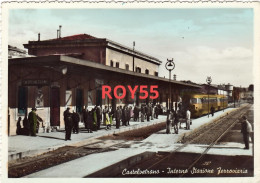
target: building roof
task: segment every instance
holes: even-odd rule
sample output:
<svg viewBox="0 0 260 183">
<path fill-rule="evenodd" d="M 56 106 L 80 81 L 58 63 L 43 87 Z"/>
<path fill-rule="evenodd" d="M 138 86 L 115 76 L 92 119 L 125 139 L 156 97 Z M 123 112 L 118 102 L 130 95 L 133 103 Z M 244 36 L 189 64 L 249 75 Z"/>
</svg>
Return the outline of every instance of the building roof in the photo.
<svg viewBox="0 0 260 183">
<path fill-rule="evenodd" d="M 88 34 L 78 34 L 76 35 L 69 36 L 58 38 L 45 40 L 37 41 L 29 41 L 28 44 L 24 44 L 24 47 L 28 49 L 32 47 L 43 46 L 54 46 L 63 44 L 70 45 L 76 43 L 74 44 L 80 45 L 78 44 L 87 45 L 94 45 L 91 43 L 98 43 L 100 47 L 101 46 L 106 46 L 109 48 L 123 52 L 130 55 L 134 55 L 135 57 L 139 57 L 143 58 L 149 62 L 159 65 L 163 62 L 154 57 L 136 50 L 133 50 L 133 48 L 128 47 L 108 39 L 104 38 L 98 38 Z"/>
<path fill-rule="evenodd" d="M 139 73 L 130 71 L 123 69 L 112 67 L 98 63 L 93 62 L 71 57 L 59 55 L 55 55 L 51 56 L 43 56 L 39 57 L 27 58 L 9 59 L 9 65 L 24 64 L 31 64 L 44 67 L 49 66 L 61 66 L 67 65 L 68 67 L 72 65 L 71 69 L 74 69 L 74 72 L 79 73 L 79 69 L 83 70 L 86 74 L 86 70 L 90 69 L 92 72 L 94 68 L 97 72 L 103 73 L 101 72 L 108 72 L 112 74 L 113 73 L 119 76 L 118 74 L 120 74 L 124 75 L 124 78 L 130 77 L 135 77 L 139 79 L 143 78 L 149 80 L 149 81 L 164 82 L 168 83 L 170 79 L 162 78 L 157 76 L 149 75 L 143 73 Z M 195 88 L 200 88 L 201 86 L 193 84 L 190 84 L 178 81 L 171 80 L 170 82 L 173 84 L 180 86 L 190 87 Z"/>
<path fill-rule="evenodd" d="M 78 34 L 76 35 L 69 36 L 53 39 L 48 40 L 46 41 L 55 40 L 78 40 L 93 39 L 99 39 L 95 37 L 88 34 Z"/>
</svg>

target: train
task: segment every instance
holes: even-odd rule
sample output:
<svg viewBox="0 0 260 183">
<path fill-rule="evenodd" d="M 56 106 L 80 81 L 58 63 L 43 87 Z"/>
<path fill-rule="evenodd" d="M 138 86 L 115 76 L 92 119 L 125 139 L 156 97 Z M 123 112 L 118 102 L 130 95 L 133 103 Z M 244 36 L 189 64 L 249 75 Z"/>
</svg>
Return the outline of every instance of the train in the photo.
<svg viewBox="0 0 260 183">
<path fill-rule="evenodd" d="M 215 111 L 223 110 L 224 109 L 228 107 L 228 97 L 223 95 L 215 95 L 209 94 L 211 95 L 203 94 L 187 94 L 182 97 L 182 108 L 185 109 L 189 109 L 191 112 L 192 117 L 199 117 L 209 113 L 207 112 L 210 112 L 210 108 L 213 107 L 214 107 Z"/>
</svg>

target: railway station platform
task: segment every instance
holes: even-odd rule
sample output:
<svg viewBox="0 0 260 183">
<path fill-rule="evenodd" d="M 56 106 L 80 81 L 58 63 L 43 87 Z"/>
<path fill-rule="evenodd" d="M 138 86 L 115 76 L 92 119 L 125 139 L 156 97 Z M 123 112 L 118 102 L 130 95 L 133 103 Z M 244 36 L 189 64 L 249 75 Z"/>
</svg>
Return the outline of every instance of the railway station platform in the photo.
<svg viewBox="0 0 260 183">
<path fill-rule="evenodd" d="M 182 145 L 176 142 L 180 139 L 183 134 L 193 130 L 220 117 L 229 113 L 238 108 L 229 108 L 224 111 L 220 111 L 215 113 L 213 117 L 204 116 L 200 118 L 194 119 L 191 126 L 191 130 L 187 130 L 183 128 L 179 130 L 179 134 L 175 134 L 172 129 L 171 134 L 166 134 L 166 130 L 162 130 L 158 132 L 151 135 L 139 143 L 133 142 L 129 142 L 131 149 L 127 148 L 120 148 L 114 151 L 93 154 L 83 157 L 37 172 L 33 173 L 24 177 L 28 178 L 55 178 L 53 177 L 62 178 L 67 177 L 74 178 L 78 178 L 87 177 L 95 172 L 111 166 L 119 162 L 123 162 L 127 165 L 131 164 L 131 163 L 140 161 L 140 159 L 145 158 L 152 155 L 157 152 L 172 152 L 180 146 Z M 251 157 L 253 156 L 252 143 L 250 143 L 250 150 L 243 150 L 244 145 L 243 142 L 234 144 L 218 145 L 208 152 L 210 154 L 219 154 L 225 156 L 242 156 Z M 182 151 L 185 152 L 202 153 L 207 147 L 207 145 L 193 144 L 183 149 Z M 159 121 L 164 121 L 165 117 L 161 116 Z M 66 172 L 66 175 L 63 173 Z"/>
<path fill-rule="evenodd" d="M 78 134 L 72 134 L 72 141 L 64 141 L 65 133 L 64 131 L 55 132 L 47 133 L 40 133 L 37 137 L 25 136 L 12 136 L 8 137 L 8 161 L 10 161 L 28 156 L 36 156 L 48 152 L 52 151 L 61 147 L 68 146 L 82 146 L 88 144 L 95 143 L 97 138 L 106 136 L 111 135 L 122 132 L 129 131 L 156 124 L 161 123 L 166 121 L 166 116 L 159 116 L 159 118 L 148 122 L 136 122 L 130 121 L 130 126 L 121 126 L 120 129 L 116 129 L 114 125 L 111 130 L 105 130 L 104 125 L 101 130 L 91 133 L 87 133 L 83 130 Z M 189 130 L 184 129 L 185 124 L 182 124 L 182 128 L 179 130 L 179 134 L 175 134 L 173 128 L 170 134 L 166 134 L 164 130 L 158 132 L 143 140 L 141 144 L 132 144 L 132 147 L 137 150 L 136 152 L 131 149 L 130 153 L 126 148 L 127 151 L 123 153 L 125 158 L 142 152 L 148 151 L 152 151 L 156 152 L 161 151 L 165 151 L 169 152 L 173 150 L 176 145 L 177 148 L 178 144 L 177 141 L 185 134 L 183 133 L 188 133 L 204 124 L 208 123 L 236 109 L 237 108 L 230 108 L 223 111 L 219 111 L 215 113 L 213 117 L 211 116 L 205 116 L 192 120 L 192 124 Z M 114 159 L 113 158 L 106 164 L 114 163 L 114 160 L 118 160 L 121 156 L 120 155 Z M 249 155 L 251 154 L 245 151 L 245 155 Z M 199 152 L 200 147 L 196 147 L 198 150 Z M 189 151 L 189 148 L 184 151 Z"/>
<path fill-rule="evenodd" d="M 115 120 L 111 129 L 112 130 L 106 130 L 106 127 L 101 125 L 101 129 L 97 131 L 93 131 L 93 133 L 87 133 L 83 126 L 83 123 L 80 123 L 80 129 L 78 134 L 73 134 L 73 132 L 71 136 L 71 140 L 65 141 L 65 130 L 63 129 L 55 132 L 45 133 L 38 133 L 36 137 L 20 135 L 12 136 L 8 136 L 8 161 L 22 158 L 28 156 L 36 156 L 42 154 L 46 152 L 52 151 L 61 147 L 68 146 L 81 146 L 87 144 L 94 143 L 96 138 L 99 138 L 105 136 L 112 135 L 115 133 L 119 133 L 129 131 L 164 122 L 166 121 L 166 116 L 162 115 L 158 115 L 158 119 L 150 120 L 150 122 L 144 121 L 146 122 L 138 122 L 130 121 L 130 126 L 121 126 L 117 130 L 115 126 Z"/>
</svg>

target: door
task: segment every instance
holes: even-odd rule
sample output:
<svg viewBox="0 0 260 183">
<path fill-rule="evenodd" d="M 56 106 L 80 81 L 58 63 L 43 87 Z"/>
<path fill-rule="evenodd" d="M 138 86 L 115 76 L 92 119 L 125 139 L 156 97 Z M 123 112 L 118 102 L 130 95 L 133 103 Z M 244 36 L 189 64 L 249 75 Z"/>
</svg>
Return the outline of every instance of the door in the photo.
<svg viewBox="0 0 260 183">
<path fill-rule="evenodd" d="M 50 122 L 51 126 L 60 126 L 60 89 L 57 87 L 53 88 L 51 88 L 50 103 Z"/>
<path fill-rule="evenodd" d="M 83 94 L 83 90 L 81 89 L 76 89 L 76 112 L 81 113 L 83 109 L 83 104 L 84 106 L 83 101 L 84 101 Z"/>
</svg>

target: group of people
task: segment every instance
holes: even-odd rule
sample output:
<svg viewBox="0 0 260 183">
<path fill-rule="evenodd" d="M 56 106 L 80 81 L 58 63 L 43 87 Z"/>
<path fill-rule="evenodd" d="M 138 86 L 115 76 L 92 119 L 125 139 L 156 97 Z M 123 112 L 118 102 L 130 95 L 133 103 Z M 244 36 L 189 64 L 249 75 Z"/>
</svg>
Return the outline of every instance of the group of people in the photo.
<svg viewBox="0 0 260 183">
<path fill-rule="evenodd" d="M 177 110 L 171 109 L 173 110 L 168 110 L 166 122 L 166 133 L 169 134 L 171 133 L 171 127 L 174 127 L 174 130 L 176 134 L 178 134 L 179 126 L 181 126 L 181 119 L 182 117 L 185 121 L 186 125 L 186 129 L 190 129 L 191 119 L 191 113 L 189 109 L 186 110 L 184 115 L 184 112 L 178 109 L 179 110 Z"/>
<path fill-rule="evenodd" d="M 158 119 L 159 111 L 159 107 L 155 105 L 150 104 L 146 105 L 142 105 L 141 107 L 135 106 L 134 107 L 126 105 L 122 107 L 123 106 L 118 106 L 114 111 L 111 106 L 105 106 L 103 110 L 100 106 L 96 106 L 92 108 L 84 107 L 82 113 L 82 117 L 84 124 L 85 128 L 89 134 L 95 131 L 100 130 L 101 123 L 106 126 L 106 130 L 110 130 L 113 123 L 114 118 L 116 122 L 116 128 L 119 129 L 121 125 L 126 126 L 130 125 L 130 120 L 132 117 L 134 121 L 139 121 L 141 113 L 141 122 L 144 122 L 145 118 L 148 121 L 155 119 Z M 75 133 L 79 133 L 79 127 L 80 115 L 74 112 L 70 113 L 70 108 L 68 108 L 64 111 L 65 131 L 66 131 L 65 140 L 71 140 L 71 132 Z"/>
<path fill-rule="evenodd" d="M 36 136 L 36 132 L 37 134 L 39 129 L 40 123 L 41 122 L 43 122 L 42 118 L 39 117 L 36 112 L 37 110 L 36 108 L 32 108 L 30 113 L 28 115 L 28 119 L 26 114 L 23 120 L 23 129 L 21 126 L 21 122 L 22 118 L 20 117 L 18 118 L 16 134 L 19 135 L 25 135 L 32 136 Z"/>
</svg>

